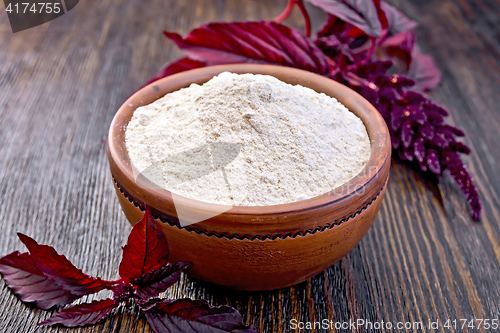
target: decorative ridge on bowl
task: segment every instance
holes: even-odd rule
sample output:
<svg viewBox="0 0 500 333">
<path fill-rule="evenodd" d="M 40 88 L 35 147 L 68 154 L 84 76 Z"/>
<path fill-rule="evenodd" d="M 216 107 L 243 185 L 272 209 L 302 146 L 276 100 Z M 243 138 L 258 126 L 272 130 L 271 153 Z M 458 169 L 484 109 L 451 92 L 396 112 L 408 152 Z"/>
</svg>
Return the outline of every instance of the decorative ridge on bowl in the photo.
<svg viewBox="0 0 500 333">
<path fill-rule="evenodd" d="M 326 224 L 322 227 L 319 226 L 314 229 L 310 229 L 292 234 L 278 235 L 280 234 L 272 235 L 268 234 L 264 236 L 256 235 L 251 237 L 245 234 L 241 235 L 235 234 L 229 235 L 225 234 L 221 234 L 215 231 L 209 232 L 203 229 L 196 228 L 196 224 L 185 226 L 180 226 L 179 223 L 175 223 L 169 218 L 162 217 L 162 214 L 152 207 L 152 213 L 154 218 L 161 221 L 163 223 L 167 223 L 171 226 L 180 229 L 184 229 L 190 232 L 193 232 L 199 235 L 204 235 L 210 237 L 243 240 L 248 240 L 253 241 L 258 240 L 262 241 L 268 239 L 272 240 L 279 239 L 294 238 L 300 236 L 304 236 L 308 234 L 314 234 L 317 232 L 323 232 L 334 227 L 346 222 L 355 217 L 364 211 L 375 202 L 375 200 L 382 194 L 387 184 L 387 180 L 383 186 L 377 194 L 377 195 L 355 212 L 338 220 Z M 116 187 L 130 203 L 142 211 L 145 211 L 145 207 L 141 207 L 141 203 L 138 203 L 136 199 L 132 197 L 123 190 L 117 182 L 113 179 Z"/>
</svg>

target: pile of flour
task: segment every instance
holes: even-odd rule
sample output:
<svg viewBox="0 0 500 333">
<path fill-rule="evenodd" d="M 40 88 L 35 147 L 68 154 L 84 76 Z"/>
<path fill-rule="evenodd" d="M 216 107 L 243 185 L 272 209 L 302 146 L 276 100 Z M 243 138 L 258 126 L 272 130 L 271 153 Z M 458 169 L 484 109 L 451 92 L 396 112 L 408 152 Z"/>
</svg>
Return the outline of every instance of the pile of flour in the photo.
<svg viewBox="0 0 500 333">
<path fill-rule="evenodd" d="M 179 195 L 202 201 L 227 205 L 252 206 L 276 205 L 302 200 L 325 193 L 348 181 L 361 171 L 368 161 L 371 150 L 370 141 L 365 127 L 361 120 L 335 99 L 302 86 L 291 86 L 271 76 L 247 74 L 241 75 L 224 72 L 202 85 L 193 84 L 189 87 L 169 94 L 151 104 L 137 109 L 126 129 L 126 147 L 135 170 L 159 186 Z"/>
</svg>

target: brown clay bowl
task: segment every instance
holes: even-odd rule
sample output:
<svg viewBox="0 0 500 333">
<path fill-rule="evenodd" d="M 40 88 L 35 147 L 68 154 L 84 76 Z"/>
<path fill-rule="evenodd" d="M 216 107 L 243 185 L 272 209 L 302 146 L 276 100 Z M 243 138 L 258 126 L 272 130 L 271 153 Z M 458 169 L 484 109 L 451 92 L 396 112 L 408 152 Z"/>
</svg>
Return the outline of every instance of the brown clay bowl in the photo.
<svg viewBox="0 0 500 333">
<path fill-rule="evenodd" d="M 133 95 L 120 107 L 111 124 L 108 139 L 108 156 L 116 192 L 123 210 L 130 223 L 134 224 L 142 218 L 145 205 L 149 206 L 157 222 L 157 227 L 165 234 L 171 252 L 170 262 L 184 261 L 193 263 L 186 272 L 192 277 L 232 288 L 246 290 L 272 290 L 297 284 L 321 272 L 345 256 L 365 235 L 379 210 L 384 194 L 389 172 L 391 152 L 389 133 L 384 120 L 373 106 L 361 96 L 349 88 L 322 76 L 301 70 L 278 66 L 249 64 L 233 64 L 196 69 L 170 76 L 146 86 Z M 174 205 L 171 193 L 165 189 L 142 187 L 135 180 L 132 167 L 125 145 L 125 129 L 136 108 L 150 103 L 165 95 L 194 83 L 202 84 L 223 71 L 238 73 L 268 74 L 290 84 L 299 84 L 336 98 L 364 122 L 371 141 L 372 149 L 370 159 L 364 170 L 343 186 L 322 195 L 299 202 L 269 206 L 235 206 L 222 213 L 219 206 L 182 197 L 177 199 Z M 200 220 L 199 216 L 214 216 L 206 220 L 182 227 L 176 211 L 180 206 Z"/>
</svg>

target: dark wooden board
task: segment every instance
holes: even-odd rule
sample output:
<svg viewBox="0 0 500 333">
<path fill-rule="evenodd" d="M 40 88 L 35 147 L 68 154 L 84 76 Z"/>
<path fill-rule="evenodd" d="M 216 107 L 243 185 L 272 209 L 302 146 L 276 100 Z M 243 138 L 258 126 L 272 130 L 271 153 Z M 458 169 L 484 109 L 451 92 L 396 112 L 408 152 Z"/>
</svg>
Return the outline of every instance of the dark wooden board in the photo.
<svg viewBox="0 0 500 333">
<path fill-rule="evenodd" d="M 463 196 L 449 176 L 436 187 L 403 165 L 393 164 L 385 200 L 374 225 L 359 245 L 345 258 L 321 274 L 295 287 L 271 292 L 236 292 L 208 285 L 185 277 L 169 291 L 172 296 L 204 297 L 213 304 L 229 304 L 240 310 L 246 321 L 266 332 L 292 332 L 291 320 L 311 322 L 327 319 L 342 323 L 362 319 L 373 322 L 424 322 L 424 330 L 402 328 L 401 332 L 433 332 L 427 322 L 439 320 L 438 332 L 486 332 L 491 330 L 461 329 L 460 319 L 499 319 L 500 307 L 500 211 L 500 146 L 498 142 L 500 123 L 500 9 L 499 0 L 390 0 L 395 5 L 421 25 L 416 32 L 421 49 L 435 57 L 438 66 L 443 72 L 443 83 L 431 96 L 451 111 L 450 122 L 466 130 L 472 153 L 466 160 L 483 198 L 484 212 L 480 223 L 471 222 Z M 83 0 L 69 13 L 47 24 L 15 34 L 11 32 L 3 5 L 0 13 L 0 256 L 22 248 L 15 232 L 23 232 L 43 243 L 52 245 L 87 273 L 108 279 L 115 278 L 123 244 L 131 228 L 121 211 L 114 193 L 107 163 L 105 139 L 110 121 L 120 104 L 137 89 L 164 63 L 182 54 L 161 35 L 164 29 L 185 34 L 192 28 L 209 21 L 253 20 L 270 19 L 280 13 L 286 1 L 245 0 L 149 1 Z M 94 326 L 74 329 L 37 327 L 37 323 L 49 317 L 51 313 L 23 305 L 0 281 L 0 332 L 151 332 L 138 308 L 122 308 L 108 320 Z M 341 330 L 316 329 L 311 332 L 367 332 L 390 331 L 360 328 Z M 325 14 L 308 6 L 312 10 L 313 26 L 317 29 Z M 286 22 L 299 28 L 303 27 L 300 15 L 296 11 Z M 458 320 L 459 328 L 452 330 L 443 327 L 447 319 Z"/>
</svg>

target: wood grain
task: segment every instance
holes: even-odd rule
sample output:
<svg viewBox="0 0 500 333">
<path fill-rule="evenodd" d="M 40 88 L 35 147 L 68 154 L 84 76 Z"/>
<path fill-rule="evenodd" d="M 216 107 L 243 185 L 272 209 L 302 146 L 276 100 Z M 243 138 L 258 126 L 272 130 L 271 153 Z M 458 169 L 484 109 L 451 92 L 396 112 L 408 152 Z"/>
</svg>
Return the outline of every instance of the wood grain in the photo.
<svg viewBox="0 0 500 333">
<path fill-rule="evenodd" d="M 498 130 L 500 121 L 500 0 L 390 0 L 392 4 L 420 23 L 417 33 L 420 48 L 435 57 L 438 66 L 443 72 L 443 83 L 431 96 L 451 111 L 450 121 L 467 131 L 465 142 L 473 149 L 466 162 L 474 177 L 483 199 L 484 211 L 480 224 L 471 222 L 463 196 L 448 176 L 437 187 L 403 165 L 393 164 L 385 200 L 375 223 L 361 243 L 337 264 L 300 285 L 272 292 L 236 292 L 208 285 L 185 277 L 168 292 L 172 296 L 205 298 L 213 304 L 229 304 L 240 310 L 247 322 L 256 325 L 262 332 L 390 332 L 385 329 L 336 329 L 291 330 L 290 320 L 319 321 L 327 319 L 339 322 L 361 319 L 377 322 L 422 321 L 425 329 L 407 328 L 399 332 L 487 332 L 492 330 L 443 327 L 447 319 L 497 318 L 500 311 L 500 211 L 500 191 Z M 245 0 L 149 1 L 83 0 L 68 14 L 41 26 L 12 35 L 4 8 L 0 9 L 0 199 L 0 256 L 23 248 L 15 233 L 22 232 L 53 246 L 86 272 L 109 279 L 117 277 L 120 249 L 130 229 L 116 199 L 110 177 L 104 140 L 112 117 L 121 103 L 164 63 L 182 54 L 160 34 L 165 29 L 185 34 L 192 28 L 209 21 L 251 20 L 270 19 L 280 13 L 286 1 Z M 114 316 L 98 325 L 76 329 L 37 327 L 38 323 L 52 314 L 24 305 L 7 289 L 2 281 L 0 285 L 0 332 L 151 332 L 150 328 L 136 307 L 120 308 Z M 299 28 L 304 27 L 300 15 L 296 12 L 285 22 Z M 317 30 L 325 14 L 313 9 L 313 25 Z M 428 321 L 440 320 L 437 331 L 428 328 Z"/>
</svg>

